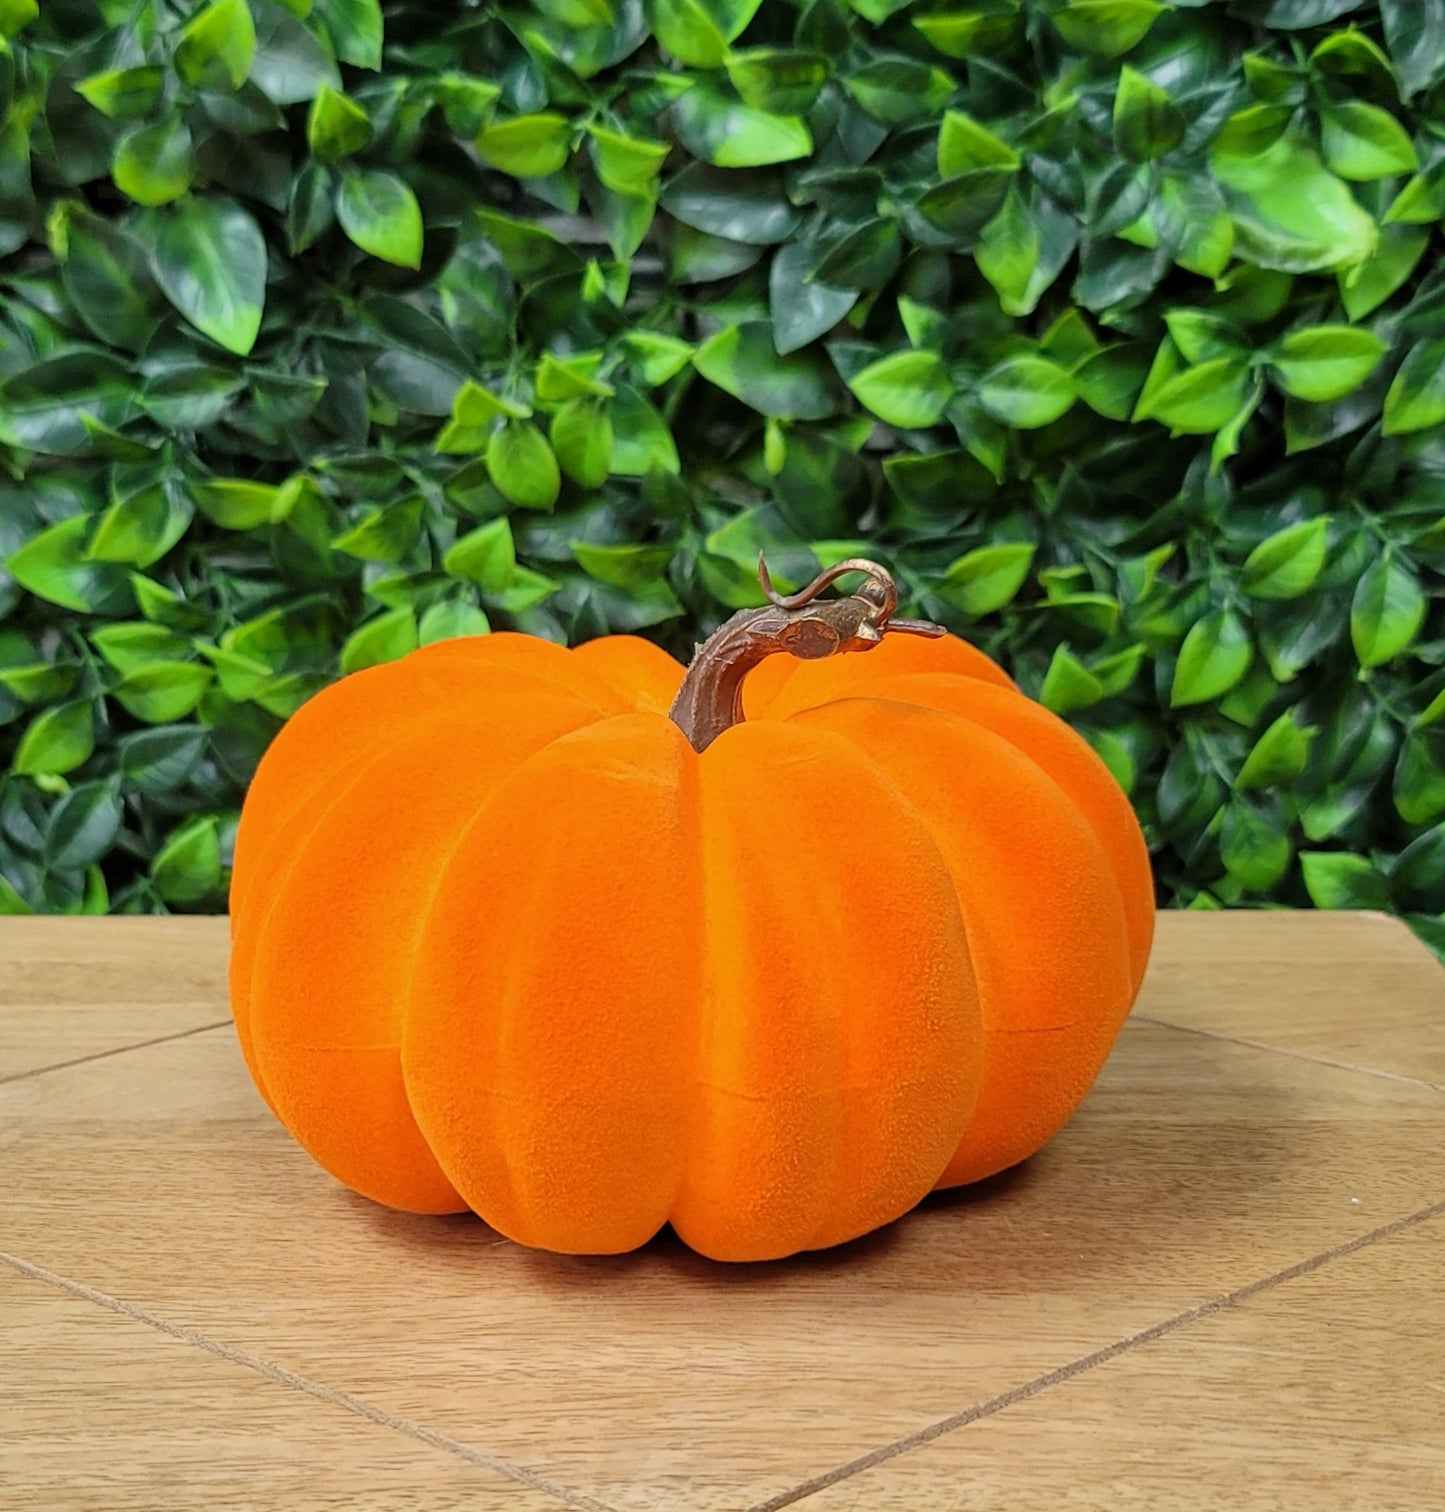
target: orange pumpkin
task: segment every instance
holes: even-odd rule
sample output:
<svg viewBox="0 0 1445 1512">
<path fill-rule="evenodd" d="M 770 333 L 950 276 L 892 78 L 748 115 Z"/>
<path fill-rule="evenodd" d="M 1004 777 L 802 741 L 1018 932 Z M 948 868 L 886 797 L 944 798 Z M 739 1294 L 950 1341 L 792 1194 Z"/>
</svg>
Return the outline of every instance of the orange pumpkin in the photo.
<svg viewBox="0 0 1445 1512">
<path fill-rule="evenodd" d="M 701 648 L 690 672 L 641 638 L 610 636 L 571 650 L 516 633 L 446 641 L 344 679 L 310 701 L 280 732 L 258 769 L 239 824 L 232 891 L 232 1000 L 240 1042 L 260 1091 L 301 1144 L 338 1179 L 381 1203 L 425 1214 L 472 1210 L 521 1243 L 567 1252 L 625 1252 L 670 1222 L 690 1246 L 717 1259 L 760 1259 L 836 1244 L 897 1218 L 932 1189 L 980 1179 L 1028 1157 L 1065 1124 L 1093 1082 L 1134 999 L 1150 949 L 1155 912 L 1146 849 L 1127 800 L 1089 746 L 974 648 L 931 627 L 893 619 L 894 593 L 884 570 L 865 562 L 869 585 L 846 599 L 816 596 L 841 567 L 793 597 L 737 614 Z"/>
</svg>

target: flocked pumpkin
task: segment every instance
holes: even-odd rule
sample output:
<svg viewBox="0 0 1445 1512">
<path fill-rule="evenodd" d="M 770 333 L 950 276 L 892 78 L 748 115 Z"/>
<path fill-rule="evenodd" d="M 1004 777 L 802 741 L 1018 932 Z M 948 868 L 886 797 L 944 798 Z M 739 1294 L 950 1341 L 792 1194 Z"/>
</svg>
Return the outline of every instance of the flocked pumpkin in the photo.
<svg viewBox="0 0 1445 1512">
<path fill-rule="evenodd" d="M 1024 1160 L 1062 1127 L 1092 1084 L 1135 997 L 1155 920 L 1147 852 L 1128 802 L 1092 749 L 979 651 L 931 626 L 898 620 L 888 574 L 867 562 L 868 584 L 850 597 L 817 597 L 841 566 L 796 596 L 735 615 L 699 651 L 690 671 L 638 637 L 605 637 L 571 650 L 517 633 L 446 641 L 341 680 L 300 709 L 260 763 L 239 824 L 232 891 L 232 999 L 241 1044 L 262 1095 L 297 1139 L 333 1176 L 378 1202 L 425 1214 L 473 1209 L 505 1236 L 568 1252 L 624 1252 L 670 1223 L 690 1246 L 717 1259 L 758 1259 L 836 1244 L 897 1218 L 932 1189 L 977 1180 Z"/>
</svg>

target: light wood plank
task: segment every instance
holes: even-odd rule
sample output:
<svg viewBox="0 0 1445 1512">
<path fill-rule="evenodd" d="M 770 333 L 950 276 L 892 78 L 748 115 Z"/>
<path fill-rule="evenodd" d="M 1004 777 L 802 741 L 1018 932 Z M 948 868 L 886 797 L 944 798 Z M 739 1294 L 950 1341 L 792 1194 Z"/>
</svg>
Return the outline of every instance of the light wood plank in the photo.
<svg viewBox="0 0 1445 1512">
<path fill-rule="evenodd" d="M 225 918 L 108 917 L 104 918 L 0 918 L 0 1080 L 196 1029 L 229 1016 L 226 980 L 229 925 Z"/>
<path fill-rule="evenodd" d="M 1056 1509 L 1226 1509 L 1230 1512 L 1337 1512 L 1344 1508 L 1416 1512 L 1445 1503 L 1445 1336 L 1440 1283 L 1445 1271 L 1445 1217 L 1377 1243 L 1130 1353 L 816 1493 L 798 1504 L 809 1512 L 865 1512 L 893 1508 L 927 1512 L 1052 1512 Z"/>
<path fill-rule="evenodd" d="M 1055 1144 L 1019 1172 L 969 1193 L 937 1199 L 885 1232 L 837 1252 L 777 1265 L 728 1270 L 696 1259 L 667 1238 L 623 1260 L 570 1259 L 520 1251 L 469 1218 L 429 1219 L 386 1212 L 340 1189 L 289 1142 L 252 1090 L 229 1029 L 156 1045 L 0 1087 L 0 1170 L 9 1202 L 0 1232 L 20 1255 L 540 1473 L 550 1481 L 635 1512 L 736 1511 L 1151 1324 L 1445 1197 L 1445 1098 L 1427 1088 L 1143 1022 L 1131 1024 L 1087 1108 Z M 1291 979 L 1306 1004 L 1339 974 L 1335 962 L 1313 960 L 1306 940 L 1294 953 Z M 1234 981 L 1229 988 L 1266 1017 L 1283 976 Z M 1367 1019 L 1374 995 L 1359 990 L 1352 1011 Z"/>
<path fill-rule="evenodd" d="M 1405 1076 L 1445 1089 L 1445 969 L 1400 920 L 1379 914 L 1269 911 L 1175 911 L 1160 914 L 1155 954 L 1136 1013 L 1200 1031 L 1221 1034 L 1343 1064 Z"/>
<path fill-rule="evenodd" d="M 9 1512 L 155 1512 L 159 1508 L 206 1508 L 213 1512 L 308 1512 L 343 1508 L 350 1512 L 456 1512 L 494 1506 L 506 1512 L 564 1512 L 564 1501 L 285 1385 L 0 1264 L 0 1318 L 4 1318 L 0 1366 L 0 1504 Z"/>
</svg>

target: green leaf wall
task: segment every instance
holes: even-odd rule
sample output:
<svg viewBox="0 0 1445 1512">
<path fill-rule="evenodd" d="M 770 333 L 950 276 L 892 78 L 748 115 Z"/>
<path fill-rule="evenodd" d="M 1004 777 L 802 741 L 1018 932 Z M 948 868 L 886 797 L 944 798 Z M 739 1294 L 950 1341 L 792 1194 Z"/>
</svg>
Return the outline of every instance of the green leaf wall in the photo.
<svg viewBox="0 0 1445 1512">
<path fill-rule="evenodd" d="M 0 855 L 0 909 L 58 911 L 222 908 L 237 809 L 249 775 L 282 720 L 327 681 L 443 637 L 514 627 L 561 641 L 640 631 L 680 654 L 731 609 L 759 601 L 753 565 L 762 548 L 785 589 L 863 549 L 897 569 L 909 612 L 938 618 L 986 648 L 1092 741 L 1140 809 L 1165 903 L 1389 908 L 1445 940 L 1445 281 L 1445 0 L 1252 0 L 1167 5 L 1151 0 L 536 0 L 530 4 L 355 0 L 0 0 Z"/>
</svg>

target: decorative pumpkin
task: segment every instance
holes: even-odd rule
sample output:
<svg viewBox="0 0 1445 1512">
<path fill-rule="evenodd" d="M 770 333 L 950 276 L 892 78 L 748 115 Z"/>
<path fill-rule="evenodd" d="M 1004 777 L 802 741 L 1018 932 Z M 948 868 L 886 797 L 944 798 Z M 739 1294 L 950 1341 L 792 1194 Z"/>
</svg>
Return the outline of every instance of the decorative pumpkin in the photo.
<svg viewBox="0 0 1445 1512">
<path fill-rule="evenodd" d="M 670 1222 L 688 1245 L 719 1260 L 763 1259 L 840 1243 L 899 1217 L 932 1189 L 977 1180 L 1024 1160 L 1064 1125 L 1093 1082 L 1135 997 L 1155 920 L 1147 852 L 1128 802 L 1092 749 L 977 650 L 929 625 L 895 619 L 896 591 L 882 567 L 853 560 L 786 599 L 760 574 L 771 604 L 736 614 L 699 649 L 689 671 L 638 637 L 605 637 L 572 650 L 516 633 L 450 640 L 340 680 L 296 713 L 261 762 L 239 823 L 232 892 L 232 999 L 241 1045 L 262 1095 L 303 1146 L 339 1180 L 381 1203 L 425 1214 L 473 1209 L 500 1232 L 528 1245 L 569 1252 L 626 1252 Z M 820 591 L 847 570 L 869 575 L 854 596 L 819 599 Z"/>
</svg>

